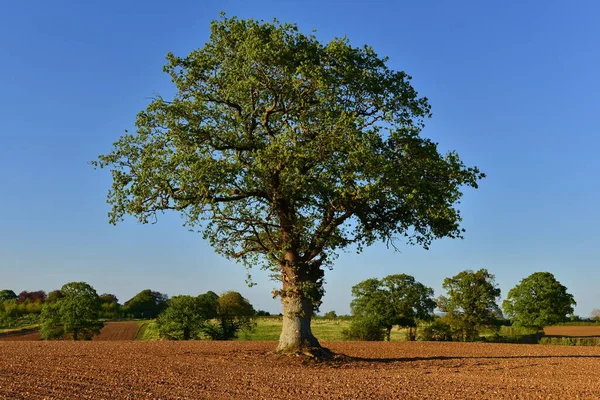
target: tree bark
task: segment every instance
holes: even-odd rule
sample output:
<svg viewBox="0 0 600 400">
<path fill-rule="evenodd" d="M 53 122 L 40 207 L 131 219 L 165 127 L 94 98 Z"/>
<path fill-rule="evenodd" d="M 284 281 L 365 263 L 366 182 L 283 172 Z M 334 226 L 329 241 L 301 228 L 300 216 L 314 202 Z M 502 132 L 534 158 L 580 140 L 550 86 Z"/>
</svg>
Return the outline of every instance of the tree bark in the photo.
<svg viewBox="0 0 600 400">
<path fill-rule="evenodd" d="M 304 354 L 318 356 L 323 352 L 323 349 L 318 341 L 312 333 L 310 324 L 313 311 L 313 306 L 310 300 L 297 295 L 295 296 L 286 296 L 282 297 L 283 311 L 283 325 L 278 347 L 277 351 L 281 353 L 294 354 Z"/>
</svg>

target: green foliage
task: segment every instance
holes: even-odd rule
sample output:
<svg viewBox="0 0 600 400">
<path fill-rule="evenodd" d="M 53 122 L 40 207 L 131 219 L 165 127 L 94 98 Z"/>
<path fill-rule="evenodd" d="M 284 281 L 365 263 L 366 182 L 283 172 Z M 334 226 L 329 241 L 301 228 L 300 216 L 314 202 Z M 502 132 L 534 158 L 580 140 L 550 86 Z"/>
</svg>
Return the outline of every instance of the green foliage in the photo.
<svg viewBox="0 0 600 400">
<path fill-rule="evenodd" d="M 590 315 L 590 317 L 593 321 L 598 322 L 600 322 L 600 309 L 593 309 Z"/>
<path fill-rule="evenodd" d="M 386 333 L 381 324 L 380 318 L 367 316 L 362 316 L 358 317 L 355 317 L 350 324 L 349 328 L 342 331 L 342 337 L 346 340 L 375 341 L 382 341 L 386 337 Z"/>
<path fill-rule="evenodd" d="M 2 302 L 6 300 L 16 300 L 17 298 L 17 296 L 14 291 L 7 289 L 3 290 L 0 290 L 0 302 Z"/>
<path fill-rule="evenodd" d="M 451 278 L 446 278 L 442 286 L 447 292 L 447 296 L 441 296 L 438 300 L 438 308 L 446 314 L 445 318 L 452 327 L 457 331 L 458 339 L 465 341 L 477 340 L 479 336 L 479 329 L 488 326 L 493 326 L 495 319 L 501 315 L 497 302 L 501 292 L 495 283 L 494 276 L 485 269 L 481 269 L 475 272 L 469 270 L 463 271 Z"/>
<path fill-rule="evenodd" d="M 157 98 L 137 116 L 135 133 L 127 133 L 115 143 L 112 151 L 92 163 L 99 168 L 111 168 L 113 183 L 107 199 L 112 206 L 109 222 L 116 223 L 129 213 L 143 223 L 154 221 L 163 210 L 179 211 L 190 229 L 199 229 L 218 253 L 251 266 L 260 264 L 274 272 L 274 276 L 285 277 L 286 287 L 276 294 L 306 298 L 317 308 L 323 293 L 323 266 L 330 265 L 337 251 L 354 243 L 359 250 L 377 240 L 390 241 L 405 237 L 409 243 L 428 247 L 435 238 L 462 236 L 460 213 L 456 208 L 463 186 L 477 187 L 477 181 L 484 176 L 477 168 L 467 168 L 455 152 L 440 154 L 434 141 L 418 136 L 431 111 L 427 99 L 418 95 L 406 73 L 394 71 L 369 47 L 354 48 L 344 37 L 324 44 L 299 32 L 296 25 L 223 18 L 211 24 L 210 41 L 184 58 L 168 54 L 165 69 L 177 89 L 172 99 Z"/>
<path fill-rule="evenodd" d="M 63 285 L 60 290 L 62 296 L 51 302 L 46 303 L 43 308 L 40 318 L 40 332 L 43 339 L 51 339 L 61 337 L 67 335 L 72 335 L 73 340 L 77 340 L 81 339 L 88 340 L 99 333 L 104 324 L 98 320 L 101 307 L 99 297 L 94 288 L 84 282 L 73 282 Z"/>
<path fill-rule="evenodd" d="M 154 340 L 160 340 L 160 335 L 156 321 L 156 320 L 144 321 L 138 321 L 138 331 L 135 340 L 141 340 L 145 341 Z"/>
<path fill-rule="evenodd" d="M 216 319 L 217 323 L 208 325 L 204 332 L 214 340 L 229 340 L 235 338 L 240 330 L 252 330 L 255 325 L 254 319 L 255 311 L 251 303 L 238 292 L 230 291 L 221 295 L 218 299 Z"/>
<path fill-rule="evenodd" d="M 452 329 L 449 324 L 444 322 L 440 318 L 436 319 L 423 329 L 421 333 L 421 340 L 428 341 L 452 341 Z"/>
<path fill-rule="evenodd" d="M 184 340 L 199 339 L 207 336 L 214 340 L 229 340 L 235 338 L 240 330 L 249 331 L 255 326 L 254 317 L 256 313 L 251 304 L 240 293 L 231 291 L 219 296 L 210 291 L 197 297 L 187 296 L 176 296 L 169 300 L 166 310 L 160 314 L 156 321 L 156 325 L 161 338 L 172 340 Z"/>
<path fill-rule="evenodd" d="M 146 289 L 137 294 L 131 299 L 125 302 L 123 308 L 123 313 L 126 315 L 130 315 L 136 318 L 155 318 L 166 308 L 167 304 L 168 296 L 159 292 Z"/>
<path fill-rule="evenodd" d="M 337 315 L 335 311 L 331 310 L 332 311 L 329 311 L 324 314 L 323 314 L 322 318 L 327 319 L 337 319 L 338 316 Z"/>
<path fill-rule="evenodd" d="M 108 319 L 116 319 L 122 315 L 122 311 L 121 306 L 118 302 L 117 297 L 113 294 L 105 293 L 99 296 L 101 306 L 101 310 L 100 314 L 101 318 Z"/>
<path fill-rule="evenodd" d="M 555 279 L 554 275 L 548 272 L 537 272 L 523 279 L 517 286 L 510 290 L 506 299 L 503 303 L 503 310 L 516 326 L 525 326 L 541 328 L 557 323 L 566 321 L 568 315 L 574 312 L 573 306 L 577 304 L 571 294 L 567 293 L 567 288 L 562 285 Z"/>
<path fill-rule="evenodd" d="M 417 320 L 431 320 L 433 316 L 433 311 L 436 305 L 433 299 L 433 290 L 416 281 L 414 277 L 404 274 L 388 275 L 381 280 L 372 278 L 359 283 L 352 288 L 353 299 L 351 305 L 352 312 L 359 322 L 360 326 L 368 326 L 373 323 L 377 323 L 380 328 L 385 329 L 387 340 L 390 340 L 390 334 L 393 326 L 410 327 L 417 327 Z M 414 335 L 409 335 L 409 340 L 414 340 Z"/>
<path fill-rule="evenodd" d="M 199 339 L 206 330 L 209 321 L 217 316 L 218 299 L 206 294 L 197 297 L 187 296 L 176 296 L 170 299 L 167 307 L 158 317 L 156 322 L 160 337 L 172 340 L 182 340 Z M 211 297 L 214 301 L 209 301 Z"/>
<path fill-rule="evenodd" d="M 50 303 L 54 302 L 64 297 L 63 293 L 59 290 L 55 290 L 50 292 L 49 292 L 45 301 L 45 302 Z"/>
</svg>

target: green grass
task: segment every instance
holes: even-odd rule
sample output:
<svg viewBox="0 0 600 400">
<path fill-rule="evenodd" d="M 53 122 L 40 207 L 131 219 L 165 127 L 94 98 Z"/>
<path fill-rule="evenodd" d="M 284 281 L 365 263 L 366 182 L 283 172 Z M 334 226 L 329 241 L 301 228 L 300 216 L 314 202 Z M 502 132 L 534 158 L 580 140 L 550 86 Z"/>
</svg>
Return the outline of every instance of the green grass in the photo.
<svg viewBox="0 0 600 400">
<path fill-rule="evenodd" d="M 159 334 L 155 320 L 142 320 L 138 322 L 138 331 L 136 335 L 135 340 L 146 340 L 144 341 L 153 340 L 159 340 L 160 338 Z"/>
<path fill-rule="evenodd" d="M 31 324 L 26 324 L 20 325 L 15 327 L 5 328 L 0 329 L 0 333 L 5 333 L 9 332 L 20 331 L 24 329 L 31 329 L 36 328 L 40 325 L 36 324 L 33 324 L 29 323 Z"/>
<path fill-rule="evenodd" d="M 276 317 L 267 317 L 265 318 L 257 318 L 257 324 L 254 330 L 250 332 L 241 331 L 237 340 L 274 341 L 278 341 L 282 327 L 282 320 Z M 348 328 L 351 321 L 338 319 L 314 319 L 311 323 L 311 329 L 316 338 L 322 341 L 343 341 L 342 331 Z M 392 341 L 404 341 L 406 336 L 405 330 L 393 329 L 390 336 Z"/>
</svg>

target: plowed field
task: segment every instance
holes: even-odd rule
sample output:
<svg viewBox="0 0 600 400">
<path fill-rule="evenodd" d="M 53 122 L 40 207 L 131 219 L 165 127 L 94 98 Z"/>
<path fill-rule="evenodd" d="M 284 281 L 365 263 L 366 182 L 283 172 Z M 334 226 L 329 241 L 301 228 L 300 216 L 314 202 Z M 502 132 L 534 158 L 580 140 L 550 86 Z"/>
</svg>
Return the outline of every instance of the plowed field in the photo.
<svg viewBox="0 0 600 400">
<path fill-rule="evenodd" d="M 544 334 L 550 336 L 578 337 L 600 337 L 600 326 L 551 326 L 549 327 L 544 327 Z"/>
<path fill-rule="evenodd" d="M 123 322 L 107 322 L 99 335 L 94 337 L 93 340 L 105 341 L 124 340 L 134 340 L 138 329 L 138 325 L 137 322 L 129 321 Z M 31 333 L 19 334 L 13 334 L 0 336 L 0 341 L 33 341 L 40 340 L 40 336 L 39 332 L 29 332 Z"/>
<path fill-rule="evenodd" d="M 351 356 L 343 360 L 323 363 L 308 363 L 297 357 L 280 357 L 269 353 L 276 345 L 272 342 L 174 342 L 99 341 L 91 342 L 0 342 L 0 398 L 19 399 L 355 399 L 438 399 L 553 398 L 557 399 L 600 398 L 600 348 L 472 343 L 395 342 L 387 343 L 345 342 L 327 344 L 333 351 Z"/>
</svg>

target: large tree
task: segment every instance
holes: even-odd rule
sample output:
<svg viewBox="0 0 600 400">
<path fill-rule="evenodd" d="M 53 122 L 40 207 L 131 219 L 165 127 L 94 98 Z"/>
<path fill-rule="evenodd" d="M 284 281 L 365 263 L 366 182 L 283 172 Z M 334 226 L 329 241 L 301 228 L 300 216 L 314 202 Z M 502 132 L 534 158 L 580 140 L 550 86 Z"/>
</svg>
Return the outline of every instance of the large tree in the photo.
<svg viewBox="0 0 600 400">
<path fill-rule="evenodd" d="M 501 312 L 497 303 L 501 293 L 495 282 L 495 276 L 483 268 L 477 271 L 465 270 L 450 278 L 445 279 L 442 286 L 447 292 L 447 296 L 441 296 L 438 300 L 438 308 L 446 313 L 446 318 L 454 329 L 458 332 L 462 341 L 471 341 L 477 338 L 481 327 L 493 325 L 495 319 L 501 316 Z"/>
<path fill-rule="evenodd" d="M 73 282 L 63 285 L 60 290 L 62 297 L 57 297 L 53 301 L 45 303 L 40 316 L 40 331 L 42 338 L 49 339 L 57 338 L 66 335 L 72 335 L 73 340 L 89 340 L 94 336 L 98 334 L 104 325 L 99 319 L 99 314 L 101 309 L 99 296 L 94 288 L 85 282 Z"/>
<path fill-rule="evenodd" d="M 506 315 L 515 325 L 540 328 L 567 320 L 567 316 L 573 314 L 576 303 L 572 295 L 567 292 L 567 288 L 558 282 L 552 273 L 546 272 L 536 272 L 521 280 L 520 283 L 510 290 L 506 299 L 503 303 L 503 308 Z"/>
<path fill-rule="evenodd" d="M 353 244 L 358 250 L 380 239 L 391 244 L 396 237 L 427 248 L 436 237 L 461 238 L 460 214 L 456 207 L 463 186 L 475 187 L 482 175 L 477 168 L 467 168 L 454 151 L 441 155 L 435 143 L 419 135 L 430 112 L 428 100 L 418 95 L 406 73 L 388 69 L 386 58 L 381 58 L 368 46 L 353 48 L 345 38 L 337 38 L 326 44 L 299 32 L 296 25 L 224 18 L 211 23 L 210 41 L 184 58 L 169 54 L 164 69 L 171 77 L 177 91 L 172 99 L 157 97 L 137 117 L 135 133 L 127 133 L 114 144 L 114 149 L 93 164 L 112 170 L 113 184 L 107 198 L 112 207 L 110 222 L 117 223 L 128 213 L 146 224 L 168 209 L 182 214 L 188 227 L 200 230 L 218 253 L 249 266 L 260 264 L 273 273 L 283 286 L 274 293 L 282 298 L 284 320 L 278 350 L 282 352 L 319 351 L 320 345 L 311 332 L 310 320 L 322 299 L 324 268 L 331 265 L 337 251 Z"/>
<path fill-rule="evenodd" d="M 394 274 L 381 279 L 370 278 L 352 287 L 353 298 L 351 305 L 352 313 L 359 324 L 362 317 L 377 321 L 379 326 L 385 329 L 387 341 L 390 340 L 391 329 L 395 326 L 409 327 L 409 339 L 414 340 L 415 334 L 414 329 L 417 325 L 417 320 L 421 319 L 425 320 L 433 319 L 433 311 L 436 305 L 433 299 L 433 289 L 415 281 L 414 277 L 404 274 Z"/>
</svg>

